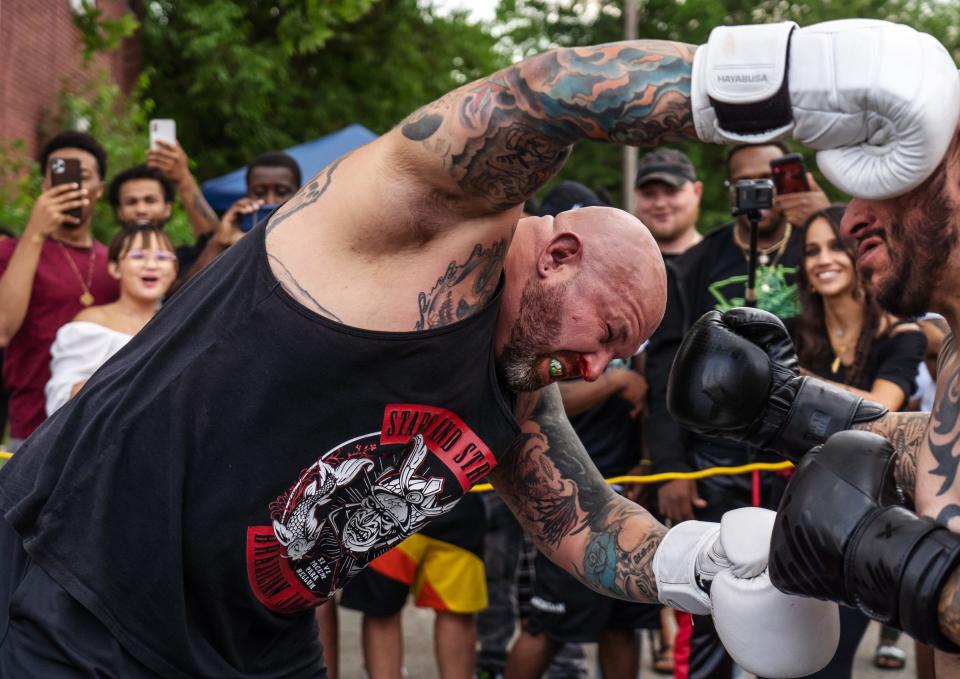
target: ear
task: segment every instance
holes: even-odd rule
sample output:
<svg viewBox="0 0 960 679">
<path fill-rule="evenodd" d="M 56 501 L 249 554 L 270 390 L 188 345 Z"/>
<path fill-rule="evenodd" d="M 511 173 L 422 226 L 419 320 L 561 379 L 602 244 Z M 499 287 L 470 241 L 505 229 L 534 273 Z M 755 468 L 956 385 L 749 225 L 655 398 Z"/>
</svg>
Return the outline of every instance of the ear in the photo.
<svg viewBox="0 0 960 679">
<path fill-rule="evenodd" d="M 582 255 L 583 244 L 579 236 L 575 233 L 567 231 L 559 233 L 553 236 L 541 253 L 538 259 L 538 276 L 545 277 L 557 273 L 565 267 L 574 267 L 579 265 Z"/>
<path fill-rule="evenodd" d="M 121 276 L 120 275 L 119 267 L 117 262 L 109 261 L 108 264 L 108 272 L 110 276 L 117 280 L 119 280 Z"/>
<path fill-rule="evenodd" d="M 695 194 L 698 198 L 702 197 L 703 191 L 703 185 L 702 181 L 694 181 L 693 184 L 693 190 Z"/>
<path fill-rule="evenodd" d="M 165 203 L 164 206 L 163 220 L 167 220 L 171 217 L 173 204 L 171 203 Z"/>
</svg>

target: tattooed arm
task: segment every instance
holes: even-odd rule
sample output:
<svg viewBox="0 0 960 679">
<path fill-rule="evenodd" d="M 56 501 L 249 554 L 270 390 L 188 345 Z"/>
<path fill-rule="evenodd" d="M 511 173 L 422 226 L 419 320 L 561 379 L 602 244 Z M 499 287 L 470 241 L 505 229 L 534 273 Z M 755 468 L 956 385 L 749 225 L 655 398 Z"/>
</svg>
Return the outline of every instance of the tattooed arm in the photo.
<svg viewBox="0 0 960 679">
<path fill-rule="evenodd" d="M 174 185 L 193 229 L 194 235 L 198 237 L 218 227 L 219 219 L 207 202 L 196 180 L 189 169 L 189 159 L 183 148 L 176 142 L 170 143 L 158 140 L 156 147 L 149 149 L 147 157 L 147 165 L 162 171 Z"/>
<path fill-rule="evenodd" d="M 914 503 L 916 485 L 918 456 L 923 445 L 931 413 L 921 412 L 893 412 L 873 421 L 857 424 L 853 428 L 872 432 L 888 439 L 897 451 L 894 474 L 898 487 L 903 493 L 906 506 L 913 507 Z"/>
<path fill-rule="evenodd" d="M 656 145 L 670 140 L 695 139 L 689 96 L 694 46 L 661 41 L 633 41 L 591 47 L 560 49 L 537 55 L 454 91 L 413 113 L 393 132 L 394 152 L 403 167 L 426 181 L 446 198 L 458 195 L 477 199 L 481 210 L 498 212 L 522 203 L 560 169 L 576 140 L 587 139 L 629 145 Z"/>
<path fill-rule="evenodd" d="M 565 415 L 557 385 L 539 391 L 539 399 L 510 450 L 490 477 L 496 489 L 543 553 L 593 589 L 603 594 L 636 601 L 655 602 L 658 596 L 651 561 L 666 529 L 642 507 L 612 492 L 596 469 Z"/>
</svg>

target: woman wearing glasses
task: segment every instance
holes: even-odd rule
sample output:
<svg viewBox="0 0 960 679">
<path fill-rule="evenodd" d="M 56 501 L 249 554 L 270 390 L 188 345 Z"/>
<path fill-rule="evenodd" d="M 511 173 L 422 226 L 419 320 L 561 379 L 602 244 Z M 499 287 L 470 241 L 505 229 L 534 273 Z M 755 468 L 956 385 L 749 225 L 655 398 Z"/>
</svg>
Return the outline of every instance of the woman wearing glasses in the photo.
<svg viewBox="0 0 960 679">
<path fill-rule="evenodd" d="M 51 350 L 51 378 L 45 386 L 46 410 L 48 417 L 73 397 L 96 370 L 131 339 L 155 314 L 160 301 L 176 277 L 177 261 L 172 243 L 162 230 L 148 225 L 138 225 L 124 229 L 113 238 L 108 247 L 108 268 L 111 275 L 119 281 L 120 295 L 116 302 L 84 309 L 70 322 L 60 328 Z"/>
</svg>

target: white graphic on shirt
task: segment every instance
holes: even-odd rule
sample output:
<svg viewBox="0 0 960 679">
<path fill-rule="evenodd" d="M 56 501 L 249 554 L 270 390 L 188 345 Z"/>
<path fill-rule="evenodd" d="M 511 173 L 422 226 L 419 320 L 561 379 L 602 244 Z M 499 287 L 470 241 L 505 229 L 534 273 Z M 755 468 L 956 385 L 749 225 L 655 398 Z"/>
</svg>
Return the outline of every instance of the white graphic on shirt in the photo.
<svg viewBox="0 0 960 679">
<path fill-rule="evenodd" d="M 443 489 L 443 479 L 435 477 L 428 478 L 414 475 L 429 452 L 422 436 L 418 434 L 408 444 L 399 476 L 392 470 L 377 479 L 372 489 L 373 494 L 362 501 L 359 509 L 351 514 L 343 530 L 343 545 L 354 552 L 365 552 L 386 537 L 397 532 L 409 535 L 421 529 L 430 518 L 448 512 L 456 503 L 437 505 L 437 494 Z"/>
<path fill-rule="evenodd" d="M 274 519 L 273 528 L 277 539 L 286 550 L 287 557 L 295 560 L 302 559 L 314 546 L 321 533 L 322 524 L 317 515 L 317 510 L 332 499 L 336 490 L 348 484 L 361 471 L 373 467 L 373 462 L 368 459 L 353 459 L 344 461 L 335 468 L 322 461 L 318 461 L 319 476 L 308 484 L 298 502 L 284 524 Z"/>
</svg>

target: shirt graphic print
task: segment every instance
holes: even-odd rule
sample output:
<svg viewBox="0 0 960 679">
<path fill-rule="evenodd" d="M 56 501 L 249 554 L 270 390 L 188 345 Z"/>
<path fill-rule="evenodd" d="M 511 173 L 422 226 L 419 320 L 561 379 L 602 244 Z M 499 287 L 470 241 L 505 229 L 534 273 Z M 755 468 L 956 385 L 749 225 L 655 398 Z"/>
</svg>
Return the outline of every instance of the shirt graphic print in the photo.
<svg viewBox="0 0 960 679">
<path fill-rule="evenodd" d="M 489 473 L 497 462 L 491 450 L 456 414 L 442 407 L 413 404 L 389 404 L 385 409 L 381 431 L 359 435 L 341 443 L 320 456 L 268 507 L 269 525 L 248 526 L 246 548 L 248 581 L 256 598 L 275 613 L 295 613 L 331 596 L 370 562 L 425 526 L 433 518 L 450 511 L 469 488 Z"/>
</svg>

